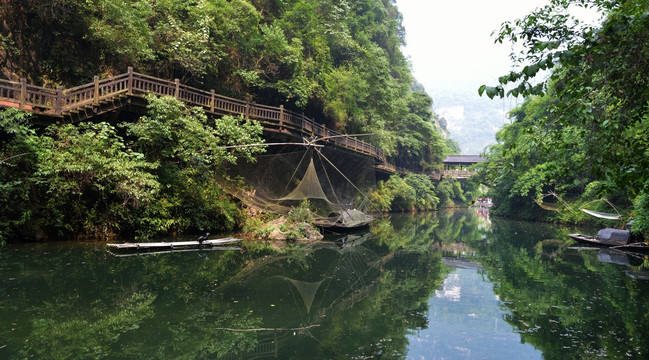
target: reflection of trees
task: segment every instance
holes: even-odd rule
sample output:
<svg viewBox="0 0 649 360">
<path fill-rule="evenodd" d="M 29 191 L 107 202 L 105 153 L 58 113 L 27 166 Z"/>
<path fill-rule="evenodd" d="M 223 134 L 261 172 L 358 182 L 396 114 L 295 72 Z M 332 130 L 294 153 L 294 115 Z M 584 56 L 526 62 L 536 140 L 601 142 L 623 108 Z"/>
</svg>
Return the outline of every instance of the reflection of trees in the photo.
<svg viewBox="0 0 649 360">
<path fill-rule="evenodd" d="M 201 358 L 205 355 L 223 353 L 251 346 L 255 339 L 251 334 L 233 334 L 215 329 L 220 326 L 250 326 L 260 323 L 259 317 L 229 312 L 227 305 L 213 299 L 214 278 L 225 279 L 246 259 L 233 252 L 210 255 L 196 253 L 153 255 L 144 257 L 118 258 L 107 256 L 101 247 L 97 249 L 61 246 L 51 244 L 39 251 L 17 250 L 11 254 L 0 253 L 3 266 L 14 270 L 12 282 L 0 282 L 0 294 L 12 294 L 0 302 L 0 338 L 5 339 L 7 346 L 0 350 L 0 358 L 27 358 L 31 356 L 41 359 L 134 358 Z M 4 324 L 12 324 L 10 329 Z"/>
<path fill-rule="evenodd" d="M 433 213 L 418 217 L 397 217 L 381 222 L 373 231 L 377 241 L 366 241 L 360 246 L 337 248 L 330 246 L 311 249 L 306 257 L 306 263 L 299 261 L 289 262 L 287 256 L 272 256 L 250 266 L 236 277 L 236 281 L 228 284 L 221 296 L 231 299 L 234 295 L 254 299 L 253 304 L 275 305 L 264 316 L 264 325 L 280 328 L 297 328 L 301 326 L 303 330 L 284 332 L 280 331 L 260 333 L 257 348 L 248 356 L 258 356 L 263 352 L 278 351 L 279 357 L 310 358 L 342 358 L 372 356 L 379 354 L 404 354 L 407 348 L 406 335 L 410 330 L 427 327 L 428 299 L 444 278 L 440 253 L 429 250 L 434 240 L 432 232 L 437 223 Z M 291 341 L 282 343 L 287 333 Z M 268 348 L 271 343 L 278 346 Z"/>
<path fill-rule="evenodd" d="M 486 268 L 490 278 L 496 285 L 495 290 L 512 314 L 504 319 L 520 330 L 523 340 L 542 350 L 546 359 L 584 358 L 603 356 L 618 358 L 644 358 L 648 356 L 644 338 L 649 332 L 649 311 L 646 300 L 648 295 L 647 287 L 627 277 L 619 266 L 599 261 L 595 251 L 585 251 L 565 250 L 550 240 L 537 244 L 539 238 L 551 237 L 552 229 L 548 226 L 494 220 L 493 232 L 483 255 L 483 264 Z"/>
<path fill-rule="evenodd" d="M 0 252 L 2 263 L 9 278 L 17 278 L 19 282 L 0 281 L 0 294 L 11 294 L 0 305 L 0 338 L 5 339 L 8 346 L 0 351 L 0 357 L 75 358 L 214 358 L 245 357 L 250 354 L 300 358 L 344 358 L 390 354 L 403 354 L 407 348 L 406 336 L 411 330 L 427 327 L 427 300 L 443 280 L 445 271 L 434 243 L 439 241 L 434 232 L 440 221 L 434 213 L 416 217 L 396 217 L 382 224 L 378 232 L 365 241 L 350 240 L 341 247 L 332 243 L 307 249 L 299 248 L 283 253 L 198 252 L 178 253 L 119 258 L 107 256 L 101 247 L 94 249 L 50 245 L 46 251 L 18 252 L 10 257 Z M 26 309 L 15 315 L 10 309 Z M 13 324 L 14 331 L 2 324 Z"/>
<path fill-rule="evenodd" d="M 153 316 L 152 302 L 156 299 L 149 293 L 134 292 L 114 309 L 93 309 L 90 319 L 83 318 L 69 319 L 46 318 L 36 319 L 32 321 L 33 330 L 22 352 L 24 358 L 34 357 L 40 359 L 79 359 L 102 358 L 108 355 L 112 346 L 119 342 L 121 335 L 131 330 L 137 329 L 144 320 L 149 319 Z"/>
</svg>

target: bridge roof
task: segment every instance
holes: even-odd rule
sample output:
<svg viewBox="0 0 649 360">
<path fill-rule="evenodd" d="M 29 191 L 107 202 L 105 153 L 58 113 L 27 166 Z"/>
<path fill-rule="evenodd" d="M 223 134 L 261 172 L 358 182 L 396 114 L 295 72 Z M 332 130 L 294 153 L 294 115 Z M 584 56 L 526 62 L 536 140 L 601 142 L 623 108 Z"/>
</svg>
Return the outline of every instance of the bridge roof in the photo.
<svg viewBox="0 0 649 360">
<path fill-rule="evenodd" d="M 445 164 L 474 164 L 482 162 L 486 159 L 485 158 L 481 156 L 477 155 L 447 155 L 447 156 L 444 161 Z"/>
</svg>

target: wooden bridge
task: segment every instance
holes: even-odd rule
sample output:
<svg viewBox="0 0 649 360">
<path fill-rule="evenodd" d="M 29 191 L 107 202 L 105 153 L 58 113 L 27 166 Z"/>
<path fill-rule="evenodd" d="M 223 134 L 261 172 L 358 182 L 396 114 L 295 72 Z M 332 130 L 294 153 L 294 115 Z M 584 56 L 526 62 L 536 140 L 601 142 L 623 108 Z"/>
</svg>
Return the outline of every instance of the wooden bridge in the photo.
<svg viewBox="0 0 649 360">
<path fill-rule="evenodd" d="M 448 155 L 444 161 L 444 170 L 431 173 L 431 177 L 436 180 L 440 180 L 444 178 L 466 179 L 478 173 L 474 169 L 473 171 L 472 166 L 484 161 L 484 157 L 477 155 Z"/>
<path fill-rule="evenodd" d="M 309 118 L 297 113 L 285 110 L 283 106 L 275 107 L 256 104 L 215 94 L 214 90 L 206 91 L 181 84 L 178 79 L 171 81 L 137 73 L 129 67 L 127 73 L 100 80 L 97 75 L 91 83 L 67 89 L 60 87 L 53 89 L 27 84 L 25 78 L 17 82 L 0 79 L 0 107 L 14 107 L 37 114 L 72 121 L 81 121 L 131 105 L 134 99 L 142 99 L 145 94 L 154 94 L 160 96 L 173 96 L 188 105 L 201 107 L 209 114 L 221 116 L 226 115 L 241 116 L 259 121 L 264 127 L 264 131 L 285 134 L 301 139 L 305 137 L 329 139 L 323 141 L 359 154 L 375 158 L 377 170 L 389 173 L 397 173 L 395 166 L 387 162 L 385 154 L 375 146 L 350 136 L 342 136 Z"/>
</svg>

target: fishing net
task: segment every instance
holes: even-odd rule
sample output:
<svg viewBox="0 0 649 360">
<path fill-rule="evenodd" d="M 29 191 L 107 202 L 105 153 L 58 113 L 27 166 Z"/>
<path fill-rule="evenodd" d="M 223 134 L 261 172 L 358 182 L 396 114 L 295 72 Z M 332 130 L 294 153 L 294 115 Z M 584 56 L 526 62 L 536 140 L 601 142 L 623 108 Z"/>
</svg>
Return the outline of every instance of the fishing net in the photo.
<svg viewBox="0 0 649 360">
<path fill-rule="evenodd" d="M 316 172 L 313 159 L 311 158 L 305 174 L 294 189 L 288 194 L 279 199 L 280 201 L 293 200 L 299 201 L 305 199 L 322 199 L 331 204 L 331 202 L 324 193 Z"/>
<path fill-rule="evenodd" d="M 356 224 L 360 224 L 369 219 L 366 215 L 373 210 L 365 194 L 375 185 L 375 175 L 374 158 L 366 156 L 360 156 L 344 150 L 337 150 L 325 145 L 324 147 L 305 147 L 288 146 L 280 148 L 268 147 L 269 153 L 258 156 L 254 162 L 242 162 L 228 167 L 218 181 L 222 188 L 242 201 L 245 205 L 262 209 L 268 212 L 284 215 L 304 201 L 309 201 L 310 208 L 317 220 L 346 222 Z"/>
</svg>

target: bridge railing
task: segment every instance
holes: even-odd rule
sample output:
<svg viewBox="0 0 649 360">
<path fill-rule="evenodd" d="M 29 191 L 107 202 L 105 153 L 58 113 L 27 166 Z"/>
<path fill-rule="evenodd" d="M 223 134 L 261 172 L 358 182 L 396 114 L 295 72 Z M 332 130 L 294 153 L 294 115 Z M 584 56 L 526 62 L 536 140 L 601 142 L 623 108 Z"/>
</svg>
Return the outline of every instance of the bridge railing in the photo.
<svg viewBox="0 0 649 360">
<path fill-rule="evenodd" d="M 44 109 L 41 111 L 51 110 L 55 109 L 58 97 L 57 90 L 37 86 L 26 83 L 25 78 L 18 82 L 0 79 L 0 101 L 13 104 L 19 108 L 31 111 L 38 111 Z"/>
<path fill-rule="evenodd" d="M 431 177 L 436 180 L 441 180 L 441 178 L 448 178 L 465 179 L 477 174 L 477 171 L 473 170 L 465 170 L 454 169 L 450 170 L 446 170 L 438 171 L 431 173 Z"/>
<path fill-rule="evenodd" d="M 123 96 L 139 96 L 150 93 L 160 96 L 172 96 L 189 105 L 202 107 L 208 112 L 220 115 L 240 115 L 260 121 L 266 129 L 284 132 L 292 132 L 299 135 L 330 139 L 322 140 L 365 155 L 372 156 L 384 164 L 386 169 L 392 170 L 392 166 L 387 164 L 385 154 L 375 146 L 352 137 L 338 137 L 338 133 L 301 114 L 285 110 L 283 106 L 276 107 L 257 104 L 216 94 L 214 90 L 206 91 L 181 84 L 178 79 L 171 81 L 135 72 L 130 67 L 127 73 L 100 80 L 96 75 L 93 82 L 68 89 L 61 88 L 51 89 L 27 84 L 25 78 L 18 82 L 0 79 L 0 106 L 11 106 L 30 111 L 55 116 L 61 116 L 97 106 Z"/>
<path fill-rule="evenodd" d="M 97 105 L 104 101 L 109 101 L 119 95 L 125 95 L 129 92 L 128 73 L 101 80 L 96 76 L 93 83 L 91 83 L 68 89 L 63 90 L 60 104 L 60 108 L 56 109 L 56 114 L 59 115 L 65 112 L 74 111 L 82 107 Z"/>
</svg>

